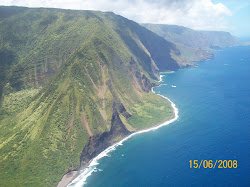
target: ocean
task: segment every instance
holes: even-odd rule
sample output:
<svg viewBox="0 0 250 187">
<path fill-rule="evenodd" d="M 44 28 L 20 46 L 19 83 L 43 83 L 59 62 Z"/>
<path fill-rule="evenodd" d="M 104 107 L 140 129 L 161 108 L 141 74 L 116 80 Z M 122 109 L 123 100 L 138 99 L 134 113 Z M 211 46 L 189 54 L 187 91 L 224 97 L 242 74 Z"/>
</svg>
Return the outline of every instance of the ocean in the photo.
<svg viewBox="0 0 250 187">
<path fill-rule="evenodd" d="M 113 150 L 103 154 L 100 159 L 96 159 L 92 164 L 89 170 L 85 170 L 85 174 L 78 177 L 70 186 L 108 186 L 250 186 L 249 144 L 250 106 L 250 46 L 237 46 L 223 49 L 215 52 L 215 59 L 204 61 L 199 63 L 198 67 L 194 67 L 180 70 L 173 73 L 163 73 L 160 87 L 154 88 L 154 92 L 169 98 L 177 106 L 179 116 L 177 120 L 163 127 L 144 133 L 138 134 L 125 141 L 119 146 L 111 148 Z M 210 159 L 213 164 L 218 163 L 210 169 L 208 163 Z M 195 163 L 198 163 L 199 168 Z"/>
</svg>

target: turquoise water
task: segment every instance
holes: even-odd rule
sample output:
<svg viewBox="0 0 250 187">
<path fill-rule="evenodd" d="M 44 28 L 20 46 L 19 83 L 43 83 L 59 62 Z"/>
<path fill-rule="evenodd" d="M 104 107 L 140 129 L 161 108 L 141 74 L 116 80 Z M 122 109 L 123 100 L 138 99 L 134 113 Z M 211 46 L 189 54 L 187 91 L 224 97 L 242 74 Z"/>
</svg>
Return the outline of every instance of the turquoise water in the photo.
<svg viewBox="0 0 250 187">
<path fill-rule="evenodd" d="M 173 73 L 164 74 L 161 86 L 154 89 L 155 92 L 168 97 L 175 103 L 179 110 L 179 116 L 178 120 L 157 130 L 137 135 L 128 140 L 121 146 L 116 147 L 116 150 L 108 153 L 109 156 L 101 158 L 98 162 L 97 169 L 86 179 L 86 186 L 181 186 L 185 185 L 192 186 L 250 186 L 249 147 L 250 101 L 250 46 L 234 47 L 228 48 L 215 52 L 215 59 L 199 63 L 199 67 L 195 67 L 178 71 Z M 206 168 L 190 168 L 189 160 L 237 160 L 237 168 L 221 168 L 215 167 L 214 169 Z"/>
</svg>

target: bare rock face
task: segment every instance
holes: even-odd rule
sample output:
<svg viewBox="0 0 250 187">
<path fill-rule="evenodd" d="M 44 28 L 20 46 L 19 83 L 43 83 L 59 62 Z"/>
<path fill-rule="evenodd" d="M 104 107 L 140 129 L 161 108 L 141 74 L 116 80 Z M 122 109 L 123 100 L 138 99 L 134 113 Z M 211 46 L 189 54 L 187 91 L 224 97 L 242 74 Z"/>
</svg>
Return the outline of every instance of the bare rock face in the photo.
<svg viewBox="0 0 250 187">
<path fill-rule="evenodd" d="M 151 83 L 147 77 L 143 74 L 141 76 L 142 88 L 144 89 L 142 90 L 148 93 L 154 85 L 154 84 Z"/>
<path fill-rule="evenodd" d="M 121 114 L 127 119 L 132 116 L 129 112 L 128 113 L 124 106 L 121 102 L 115 102 L 114 105 L 115 108 L 116 106 L 117 111 Z"/>
<path fill-rule="evenodd" d="M 118 110 L 113 107 L 114 108 L 111 122 L 111 128 L 109 132 L 109 136 L 113 139 L 117 137 L 124 137 L 130 134 L 130 133 L 122 122 L 119 116 Z M 122 112 L 126 113 L 126 109 L 125 111 Z M 124 106 L 123 108 L 125 109 Z"/>
<path fill-rule="evenodd" d="M 148 78 L 143 74 L 137 71 L 136 73 L 135 71 L 135 76 L 137 79 L 139 83 L 141 88 L 143 91 L 148 93 L 155 84 L 152 84 Z"/>
<path fill-rule="evenodd" d="M 80 174 L 80 170 L 88 165 L 90 161 L 100 153 L 113 144 L 123 138 L 131 134 L 122 122 L 119 116 L 119 113 L 123 115 L 124 117 L 128 118 L 132 116 L 131 114 L 127 112 L 124 106 L 121 102 L 118 101 L 113 103 L 113 113 L 111 121 L 111 128 L 109 132 L 106 132 L 92 136 L 89 137 L 88 141 L 83 150 L 80 157 L 80 166 L 72 170 L 71 169 L 66 173 L 62 179 L 58 184 L 57 187 L 65 187 L 76 177 Z"/>
<path fill-rule="evenodd" d="M 115 139 L 119 140 L 124 137 L 125 137 L 132 133 L 126 129 L 125 125 L 122 122 L 119 116 L 119 112 L 123 114 L 125 116 L 132 116 L 125 109 L 123 105 L 118 103 L 118 104 L 114 102 L 113 107 L 113 113 L 111 123 L 111 128 L 109 132 L 105 132 L 101 134 L 98 134 L 89 138 L 88 142 L 84 148 L 81 155 L 80 160 L 80 166 L 81 168 L 86 167 L 90 160 L 96 156 L 108 147 L 115 143 Z M 121 110 L 118 112 L 117 108 Z"/>
</svg>

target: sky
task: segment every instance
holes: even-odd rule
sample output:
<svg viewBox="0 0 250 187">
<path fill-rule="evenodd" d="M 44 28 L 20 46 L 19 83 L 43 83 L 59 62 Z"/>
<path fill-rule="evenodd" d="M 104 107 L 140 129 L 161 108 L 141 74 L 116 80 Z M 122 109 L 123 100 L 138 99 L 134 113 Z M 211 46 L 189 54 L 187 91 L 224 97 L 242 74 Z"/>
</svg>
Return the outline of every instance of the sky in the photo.
<svg viewBox="0 0 250 187">
<path fill-rule="evenodd" d="M 250 36 L 250 0 L 0 0 L 0 5 L 4 5 L 8 6 L 13 5 L 31 7 L 45 7 L 69 9 L 88 10 L 93 10 L 110 11 L 140 23 L 148 23 L 163 24 L 180 25 L 198 30 L 212 30 L 227 31 L 236 36 L 245 37 Z"/>
</svg>

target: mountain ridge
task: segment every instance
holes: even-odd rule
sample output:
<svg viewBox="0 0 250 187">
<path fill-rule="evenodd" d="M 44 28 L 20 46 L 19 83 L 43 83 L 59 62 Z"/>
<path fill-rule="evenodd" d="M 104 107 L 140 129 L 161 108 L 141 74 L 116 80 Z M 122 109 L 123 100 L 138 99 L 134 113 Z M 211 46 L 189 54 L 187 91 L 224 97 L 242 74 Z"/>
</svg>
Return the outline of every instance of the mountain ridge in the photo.
<svg viewBox="0 0 250 187">
<path fill-rule="evenodd" d="M 151 88 L 158 84 L 159 71 L 176 70 L 187 65 L 176 46 L 134 22 L 110 12 L 65 10 L 59 9 L 11 7 L 0 7 L 0 57 L 1 74 L 0 95 L 0 129 L 0 181 L 2 185 L 17 186 L 56 186 L 64 174 L 81 166 L 83 167 L 96 155 L 108 146 L 135 131 L 149 127 L 173 117 L 173 111 L 169 102 L 151 92 Z"/>
<path fill-rule="evenodd" d="M 213 57 L 212 51 L 214 50 L 239 44 L 236 37 L 232 36 L 229 32 L 221 31 L 203 31 L 195 30 L 182 26 L 175 25 L 159 24 L 140 24 L 143 26 L 161 36 L 167 40 L 176 44 L 178 49 L 180 50 L 182 54 L 187 60 L 196 61 L 205 60 Z"/>
<path fill-rule="evenodd" d="M 216 49 L 217 44 L 213 46 L 209 44 L 209 48 L 190 46 L 186 43 L 174 43 L 141 26 L 135 22 L 111 12 L 71 10 L 43 8 L 9 7 L 0 7 L 0 151 L 0 183 L 6 186 L 56 186 L 65 174 L 71 174 L 75 175 L 78 170 L 87 166 L 90 160 L 109 146 L 132 133 L 173 118 L 173 112 L 170 102 L 151 92 L 151 88 L 158 85 L 159 72 L 176 70 L 194 65 L 194 63 L 187 61 L 192 58 L 205 59 L 211 56 L 211 50 Z M 182 56 L 190 52 L 195 54 L 186 60 Z M 195 41 L 195 45 L 200 43 Z"/>
</svg>

